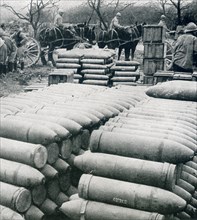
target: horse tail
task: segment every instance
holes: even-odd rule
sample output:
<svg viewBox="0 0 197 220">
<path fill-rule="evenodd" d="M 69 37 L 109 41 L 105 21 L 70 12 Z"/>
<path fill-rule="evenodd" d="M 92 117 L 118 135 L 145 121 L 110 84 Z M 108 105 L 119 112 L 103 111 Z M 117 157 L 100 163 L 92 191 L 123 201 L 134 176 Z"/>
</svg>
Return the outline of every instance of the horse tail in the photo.
<svg viewBox="0 0 197 220">
<path fill-rule="evenodd" d="M 103 48 L 107 45 L 108 39 L 108 35 L 107 31 L 103 30 L 99 33 L 98 40 L 98 46 L 99 48 Z"/>
<path fill-rule="evenodd" d="M 108 47 L 112 49 L 114 49 L 118 47 L 119 47 L 119 36 L 116 30 L 114 29 L 113 29 L 109 31 L 108 34 Z"/>
<path fill-rule="evenodd" d="M 89 39 L 90 44 L 94 43 L 92 42 L 95 41 L 96 37 L 95 33 L 94 28 L 89 28 L 87 32 L 87 39 Z"/>
</svg>

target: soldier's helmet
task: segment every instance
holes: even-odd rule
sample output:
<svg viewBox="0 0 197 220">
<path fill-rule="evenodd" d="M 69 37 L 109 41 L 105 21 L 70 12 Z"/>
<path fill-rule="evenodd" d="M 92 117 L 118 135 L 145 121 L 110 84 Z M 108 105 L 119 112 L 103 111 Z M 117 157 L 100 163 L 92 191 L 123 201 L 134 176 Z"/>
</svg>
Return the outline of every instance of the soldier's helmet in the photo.
<svg viewBox="0 0 197 220">
<path fill-rule="evenodd" d="M 197 31 L 197 25 L 195 23 L 191 22 L 190 23 L 189 22 L 185 28 L 184 32 L 186 33 L 193 32 Z"/>
</svg>

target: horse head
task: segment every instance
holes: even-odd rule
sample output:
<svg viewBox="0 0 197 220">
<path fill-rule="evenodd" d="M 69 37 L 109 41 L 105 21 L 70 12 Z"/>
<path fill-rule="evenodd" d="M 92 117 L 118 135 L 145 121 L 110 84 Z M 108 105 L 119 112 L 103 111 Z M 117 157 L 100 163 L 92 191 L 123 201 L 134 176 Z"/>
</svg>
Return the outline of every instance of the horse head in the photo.
<svg viewBox="0 0 197 220">
<path fill-rule="evenodd" d="M 63 44 L 62 48 L 63 47 L 68 49 L 72 49 L 75 44 L 79 42 L 80 42 L 81 39 L 80 38 L 77 34 L 75 29 L 72 29 L 75 27 L 73 26 L 72 25 L 73 28 L 63 28 L 62 33 L 64 41 Z"/>
<path fill-rule="evenodd" d="M 142 35 L 143 26 L 142 24 L 138 24 L 140 25 L 129 26 L 125 29 L 125 33 L 126 31 L 129 35 L 132 42 L 133 41 L 139 40 L 139 39 Z"/>
<path fill-rule="evenodd" d="M 91 27 L 85 23 L 80 23 L 79 25 L 78 23 L 76 27 L 75 25 L 75 30 L 77 34 L 81 39 L 81 42 L 87 41 L 91 44 L 93 44 L 96 38 L 95 31 L 95 27 Z"/>
<path fill-rule="evenodd" d="M 84 28 L 85 32 L 85 38 L 87 38 L 90 44 L 95 44 L 96 35 L 95 32 L 95 26 L 92 27 L 88 26 L 87 26 Z"/>
</svg>

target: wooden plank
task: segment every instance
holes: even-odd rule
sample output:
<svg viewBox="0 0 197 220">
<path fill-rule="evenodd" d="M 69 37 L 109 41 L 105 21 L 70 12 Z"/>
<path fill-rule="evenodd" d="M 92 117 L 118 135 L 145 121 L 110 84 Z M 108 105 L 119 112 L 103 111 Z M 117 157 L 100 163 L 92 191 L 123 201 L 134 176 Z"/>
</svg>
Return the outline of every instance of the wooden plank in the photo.
<svg viewBox="0 0 197 220">
<path fill-rule="evenodd" d="M 153 76 L 153 74 L 157 72 L 159 70 L 164 70 L 165 59 L 143 59 L 144 70 L 144 74 L 149 76 Z"/>
<path fill-rule="evenodd" d="M 164 43 L 165 39 L 165 30 L 162 26 L 156 25 L 145 25 L 143 31 L 144 29 L 143 38 L 143 42 L 146 43 Z"/>
<path fill-rule="evenodd" d="M 166 56 L 166 45 L 163 43 L 145 43 L 144 46 L 144 58 L 165 58 Z"/>
</svg>

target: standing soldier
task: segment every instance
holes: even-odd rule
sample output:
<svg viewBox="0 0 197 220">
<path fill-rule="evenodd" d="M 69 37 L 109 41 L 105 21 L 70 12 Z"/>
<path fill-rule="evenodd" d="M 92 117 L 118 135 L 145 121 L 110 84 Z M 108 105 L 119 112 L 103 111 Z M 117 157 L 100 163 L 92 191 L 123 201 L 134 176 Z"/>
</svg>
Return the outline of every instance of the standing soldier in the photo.
<svg viewBox="0 0 197 220">
<path fill-rule="evenodd" d="M 24 46 L 27 40 L 27 36 L 23 33 L 21 27 L 20 29 L 19 25 L 15 25 L 14 29 L 14 33 L 11 36 L 15 41 L 17 48 L 17 54 L 14 65 L 14 69 L 17 70 L 17 61 L 19 61 L 21 70 L 25 69 L 24 68 L 25 48 Z"/>
<path fill-rule="evenodd" d="M 3 39 L 0 37 L 0 77 L 2 74 L 6 74 L 6 68 L 7 52 L 7 48 L 5 43 Z"/>
<path fill-rule="evenodd" d="M 6 28 L 5 24 L 2 24 L 0 28 L 0 36 L 4 41 L 7 47 L 7 52 L 8 60 L 7 58 L 8 64 L 7 62 L 8 66 L 8 72 L 12 72 L 13 70 L 14 63 L 16 58 L 17 50 L 16 44 L 15 44 L 14 40 L 10 38 L 10 35 L 6 32 Z"/>
<path fill-rule="evenodd" d="M 61 28 L 62 26 L 63 28 L 63 16 L 62 18 L 63 14 L 63 11 L 62 10 L 58 10 L 57 14 L 54 19 L 54 25 Z"/>
<path fill-rule="evenodd" d="M 163 27 L 167 33 L 168 32 L 170 31 L 167 26 L 166 21 L 166 16 L 165 15 L 161 15 L 160 21 L 159 21 L 158 25 Z"/>
<path fill-rule="evenodd" d="M 121 13 L 119 11 L 114 18 L 112 20 L 110 24 L 110 30 L 115 29 L 119 29 L 117 30 L 121 29 L 125 29 L 125 27 L 119 24 L 121 23 L 119 21 L 121 17 Z"/>
<path fill-rule="evenodd" d="M 165 36 L 166 38 L 170 38 L 170 34 L 169 33 L 170 31 L 167 26 L 166 21 L 166 16 L 165 15 L 161 15 L 160 21 L 159 21 L 158 25 L 163 27 L 163 28 L 165 31 Z"/>
<path fill-rule="evenodd" d="M 196 61 L 197 47 L 197 39 L 196 35 L 197 31 L 197 26 L 195 23 L 191 22 L 186 26 L 186 27 L 184 31 L 186 33 L 178 37 L 177 41 L 174 48 L 173 59 L 173 70 L 175 71 L 184 72 L 188 72 L 192 73 L 193 71 L 193 67 Z"/>
</svg>

